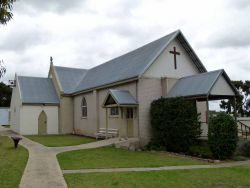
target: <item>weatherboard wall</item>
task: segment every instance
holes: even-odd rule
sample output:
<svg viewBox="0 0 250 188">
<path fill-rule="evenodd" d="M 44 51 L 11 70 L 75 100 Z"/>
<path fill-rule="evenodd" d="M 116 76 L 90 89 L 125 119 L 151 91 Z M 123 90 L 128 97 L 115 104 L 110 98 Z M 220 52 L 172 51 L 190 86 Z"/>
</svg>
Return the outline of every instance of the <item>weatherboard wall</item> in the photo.
<svg viewBox="0 0 250 188">
<path fill-rule="evenodd" d="M 182 77 L 192 75 L 200 73 L 199 72 L 197 68 L 194 64 L 185 50 L 180 44 L 177 40 L 173 40 L 163 52 L 156 60 L 148 69 L 144 74 L 143 76 L 148 77 L 155 77 L 159 78 L 164 77 L 180 78 Z M 180 55 L 176 55 L 177 63 L 177 69 L 175 69 L 174 64 L 174 55 L 170 53 L 171 50 L 172 52 L 174 47 L 176 47 L 176 51 L 180 52 Z"/>
<path fill-rule="evenodd" d="M 225 95 L 234 96 L 235 94 L 234 92 L 228 83 L 222 75 L 221 75 L 214 86 L 213 87 L 211 93 L 211 95 Z"/>
</svg>

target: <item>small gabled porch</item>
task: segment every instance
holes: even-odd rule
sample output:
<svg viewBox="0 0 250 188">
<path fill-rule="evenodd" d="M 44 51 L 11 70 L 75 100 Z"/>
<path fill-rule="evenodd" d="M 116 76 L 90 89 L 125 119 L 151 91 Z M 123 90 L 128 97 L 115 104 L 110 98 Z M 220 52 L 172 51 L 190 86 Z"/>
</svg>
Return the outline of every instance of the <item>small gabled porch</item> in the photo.
<svg viewBox="0 0 250 188">
<path fill-rule="evenodd" d="M 201 124 L 202 132 L 201 137 L 205 138 L 207 137 L 209 121 L 209 101 L 215 100 L 230 99 L 235 99 L 238 94 L 238 92 L 231 82 L 231 81 L 224 70 L 218 70 L 199 74 L 185 77 L 179 79 L 170 91 L 167 96 L 167 98 L 176 97 L 183 97 L 189 99 L 187 100 L 192 100 L 196 101 L 197 111 L 199 113 L 201 113 L 201 120 L 202 126 Z M 234 113 L 235 121 L 237 115 Z"/>
<path fill-rule="evenodd" d="M 107 94 L 102 105 L 106 112 L 105 119 L 106 120 L 105 127 L 100 127 L 98 132 L 102 131 L 106 138 L 111 136 L 112 135 L 117 136 L 121 138 L 128 138 L 137 137 L 138 133 L 137 109 L 138 103 L 136 100 L 128 90 L 118 90 L 110 89 Z M 117 134 L 114 133 L 117 132 Z"/>
</svg>

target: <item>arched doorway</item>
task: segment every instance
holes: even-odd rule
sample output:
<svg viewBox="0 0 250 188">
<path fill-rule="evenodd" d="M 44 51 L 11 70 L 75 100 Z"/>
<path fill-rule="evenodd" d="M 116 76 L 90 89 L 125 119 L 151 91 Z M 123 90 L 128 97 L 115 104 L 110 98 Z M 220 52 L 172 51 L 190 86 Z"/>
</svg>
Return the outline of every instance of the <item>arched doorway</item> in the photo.
<svg viewBox="0 0 250 188">
<path fill-rule="evenodd" d="M 42 111 L 39 116 L 38 121 L 38 134 L 41 135 L 46 135 L 47 133 L 47 116 L 45 112 L 43 111 Z"/>
</svg>

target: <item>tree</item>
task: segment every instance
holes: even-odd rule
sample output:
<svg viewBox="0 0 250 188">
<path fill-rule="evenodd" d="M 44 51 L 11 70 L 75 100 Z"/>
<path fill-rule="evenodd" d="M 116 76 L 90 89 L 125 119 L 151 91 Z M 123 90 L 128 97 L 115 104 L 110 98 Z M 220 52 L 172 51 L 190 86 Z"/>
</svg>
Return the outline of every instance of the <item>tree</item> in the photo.
<svg viewBox="0 0 250 188">
<path fill-rule="evenodd" d="M 250 116 L 250 81 L 247 80 L 244 82 L 240 80 L 241 81 L 232 81 L 232 82 L 238 91 L 240 95 L 236 97 L 236 113 L 241 115 L 242 116 Z M 226 110 L 226 113 L 232 113 L 235 111 L 234 106 L 234 99 L 233 99 L 226 100 L 222 100 L 220 106 L 222 109 Z"/>
<path fill-rule="evenodd" d="M 9 107 L 10 105 L 12 90 L 10 87 L 10 86 L 7 85 L 2 82 L 0 82 L 0 107 Z"/>
<path fill-rule="evenodd" d="M 6 69 L 3 64 L 3 60 L 1 61 L 0 59 L 0 80 L 6 72 Z"/>
<path fill-rule="evenodd" d="M 13 17 L 13 15 L 11 11 L 12 11 L 13 5 L 13 3 L 17 0 L 0 0 L 0 24 L 4 24 L 3 25 L 7 24 L 7 22 L 9 22 Z"/>
</svg>

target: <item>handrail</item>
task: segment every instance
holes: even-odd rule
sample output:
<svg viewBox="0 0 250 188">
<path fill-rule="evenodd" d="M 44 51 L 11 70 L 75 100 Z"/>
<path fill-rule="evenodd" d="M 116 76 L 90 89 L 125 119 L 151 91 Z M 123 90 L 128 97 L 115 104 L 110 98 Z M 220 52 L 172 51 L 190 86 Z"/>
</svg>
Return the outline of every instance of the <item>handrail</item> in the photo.
<svg viewBox="0 0 250 188">
<path fill-rule="evenodd" d="M 241 133 L 243 138 L 244 136 L 244 132 L 245 134 L 246 140 L 249 133 L 250 136 L 250 126 L 247 125 L 243 123 L 239 120 L 236 122 L 240 123 L 241 129 Z M 244 126 L 244 131 L 243 129 Z"/>
</svg>

